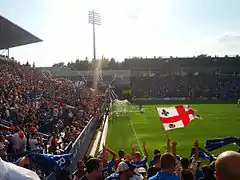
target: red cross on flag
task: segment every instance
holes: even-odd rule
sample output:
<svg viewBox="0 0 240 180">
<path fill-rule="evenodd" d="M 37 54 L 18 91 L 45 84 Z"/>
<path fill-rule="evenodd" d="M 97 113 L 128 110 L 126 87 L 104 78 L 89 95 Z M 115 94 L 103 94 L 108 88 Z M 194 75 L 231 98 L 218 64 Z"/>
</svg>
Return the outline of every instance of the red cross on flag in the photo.
<svg viewBox="0 0 240 180">
<path fill-rule="evenodd" d="M 164 128 L 166 131 L 169 130 L 173 129 L 186 127 L 189 123 L 192 120 L 199 117 L 198 115 L 195 115 L 194 110 L 189 107 L 191 106 L 187 105 L 177 105 L 179 106 L 171 107 L 157 107 L 157 109 L 159 116 Z"/>
</svg>

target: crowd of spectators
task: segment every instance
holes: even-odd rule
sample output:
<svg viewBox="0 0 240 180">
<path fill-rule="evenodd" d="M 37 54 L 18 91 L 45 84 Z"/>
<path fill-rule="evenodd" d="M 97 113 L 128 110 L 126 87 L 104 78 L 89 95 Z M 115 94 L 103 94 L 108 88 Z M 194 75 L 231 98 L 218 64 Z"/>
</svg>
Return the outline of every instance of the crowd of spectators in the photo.
<svg viewBox="0 0 240 180">
<path fill-rule="evenodd" d="M 132 85 L 133 96 L 138 98 L 147 97 L 159 98 L 176 97 L 181 97 L 194 98 L 201 97 L 223 99 L 237 99 L 240 95 L 240 77 L 238 76 L 227 75 L 223 76 L 213 75 L 201 75 L 197 75 L 175 76 L 152 76 L 136 77 L 132 77 L 131 81 Z"/>
<path fill-rule="evenodd" d="M 28 151 L 43 151 L 55 154 L 63 153 L 65 148 L 76 139 L 93 115 L 99 115 L 98 110 L 104 99 L 99 94 L 104 92 L 96 92 L 85 86 L 77 87 L 69 80 L 62 78 L 57 78 L 48 72 L 42 72 L 29 65 L 21 65 L 13 60 L 1 60 L 0 61 L 0 145 L 0 155 L 2 159 L 9 161 L 14 161 L 23 154 Z"/>
<path fill-rule="evenodd" d="M 104 100 L 102 95 L 105 91 L 95 91 L 83 85 L 77 87 L 73 82 L 64 78 L 57 78 L 49 72 L 42 72 L 28 65 L 21 65 L 13 60 L 10 61 L 0 60 L 0 158 L 0 168 L 3 160 L 12 162 L 19 158 L 20 167 L 24 160 L 20 158 L 28 151 L 35 152 L 40 152 L 44 151 L 48 153 L 57 154 L 64 153 L 66 148 L 70 143 L 75 141 L 92 116 L 102 116 L 98 111 Z M 133 144 L 131 154 L 127 154 L 124 150 L 119 150 L 118 154 L 104 145 L 102 151 L 98 153 L 97 157 L 87 157 L 83 160 L 79 160 L 77 164 L 77 170 L 72 174 L 65 177 L 59 177 L 56 179 L 93 180 L 99 180 L 103 179 L 116 180 L 141 180 L 145 179 L 156 180 L 240 180 L 240 154 L 237 152 L 228 151 L 221 154 L 215 159 L 211 159 L 209 163 L 203 166 L 201 164 L 199 154 L 199 146 L 198 141 L 194 142 L 194 154 L 192 158 L 184 158 L 177 154 L 177 143 L 172 141 L 168 138 L 165 152 L 155 149 L 153 159 L 149 159 L 149 155 L 145 143 L 143 146 L 143 154 L 136 152 Z M 131 84 L 134 97 L 154 97 L 158 98 L 171 97 L 194 97 L 237 98 L 240 93 L 239 76 L 234 76 L 202 75 L 196 74 L 195 75 L 173 76 L 152 76 L 131 77 Z"/>
<path fill-rule="evenodd" d="M 199 146 L 198 141 L 195 141 L 193 147 L 193 156 L 189 158 L 182 157 L 177 154 L 177 142 L 171 142 L 170 138 L 167 139 L 166 152 L 161 153 L 158 149 L 154 150 L 154 158 L 149 161 L 148 157 L 148 153 L 144 144 L 143 146 L 144 152 L 144 156 L 141 160 L 141 152 L 135 152 L 134 146 L 132 146 L 132 154 L 126 154 L 123 150 L 119 150 L 117 159 L 117 154 L 105 146 L 104 146 L 102 151 L 98 154 L 97 158 L 91 157 L 87 157 L 84 161 L 80 160 L 78 163 L 78 169 L 73 174 L 73 180 L 80 180 L 104 179 L 115 180 L 141 180 L 145 179 L 154 180 L 231 180 L 240 180 L 240 153 L 231 151 L 227 151 L 212 159 L 208 163 L 204 162 L 205 166 L 201 164 L 202 157 L 199 152 Z M 111 158 L 107 157 L 110 152 Z"/>
</svg>

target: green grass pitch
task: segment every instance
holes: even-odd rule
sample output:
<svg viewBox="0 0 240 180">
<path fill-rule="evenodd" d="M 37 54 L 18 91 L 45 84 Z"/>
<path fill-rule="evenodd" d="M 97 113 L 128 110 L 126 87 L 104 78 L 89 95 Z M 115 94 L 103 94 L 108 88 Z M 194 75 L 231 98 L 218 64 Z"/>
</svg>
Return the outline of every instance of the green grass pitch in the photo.
<svg viewBox="0 0 240 180">
<path fill-rule="evenodd" d="M 187 127 L 168 131 L 168 135 L 175 141 L 178 143 L 177 148 L 177 153 L 183 157 L 189 157 L 191 149 L 195 140 L 198 140 L 201 148 L 204 148 L 204 141 L 208 139 L 219 138 L 230 136 L 240 137 L 240 109 L 234 104 L 192 104 L 191 107 L 197 111 L 196 114 L 199 114 L 202 118 L 202 120 L 193 120 Z M 144 113 L 134 112 L 128 113 L 128 117 L 118 117 L 112 120 L 110 117 L 107 139 L 107 146 L 117 152 L 120 149 L 124 149 L 126 153 L 131 153 L 131 144 L 135 144 L 136 150 L 140 151 L 137 140 L 134 134 L 130 121 L 131 120 L 140 143 L 145 143 L 151 159 L 152 158 L 154 149 L 157 148 L 164 152 L 166 148 L 166 141 L 167 139 L 164 131 L 161 125 L 158 114 L 156 110 L 156 105 L 143 105 Z M 234 145 L 229 145 L 211 153 L 216 155 L 228 149 L 235 150 L 239 148 Z M 171 105 L 162 105 L 166 107 Z"/>
</svg>

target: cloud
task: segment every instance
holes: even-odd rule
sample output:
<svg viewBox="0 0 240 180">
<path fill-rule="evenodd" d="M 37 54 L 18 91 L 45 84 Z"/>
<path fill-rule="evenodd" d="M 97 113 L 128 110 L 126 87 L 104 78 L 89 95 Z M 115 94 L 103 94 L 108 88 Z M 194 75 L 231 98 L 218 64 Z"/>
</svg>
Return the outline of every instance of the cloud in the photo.
<svg viewBox="0 0 240 180">
<path fill-rule="evenodd" d="M 201 41 L 198 42 L 198 44 L 196 52 L 204 54 L 213 55 L 217 55 L 222 56 L 227 55 L 232 56 L 239 54 L 240 50 L 240 33 L 224 33 L 217 36 L 205 37 L 201 37 Z"/>
<path fill-rule="evenodd" d="M 218 42 L 221 43 L 240 43 L 240 35 L 230 34 L 225 34 L 219 37 L 218 38 Z"/>
</svg>

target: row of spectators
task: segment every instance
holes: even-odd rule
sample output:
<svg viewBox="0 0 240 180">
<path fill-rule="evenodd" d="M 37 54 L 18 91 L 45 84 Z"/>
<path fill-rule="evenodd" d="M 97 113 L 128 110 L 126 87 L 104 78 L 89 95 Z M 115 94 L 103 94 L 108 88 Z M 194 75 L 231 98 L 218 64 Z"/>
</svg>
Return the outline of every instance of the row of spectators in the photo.
<svg viewBox="0 0 240 180">
<path fill-rule="evenodd" d="M 152 76 L 140 77 L 132 77 L 131 81 L 132 85 L 133 96 L 138 97 L 136 98 L 149 97 L 161 98 L 170 97 L 206 97 L 222 99 L 237 99 L 240 95 L 240 76 L 224 76 L 202 75 L 188 76 L 166 76 L 164 77 L 160 76 L 156 76 L 150 77 Z"/>
<path fill-rule="evenodd" d="M 122 149 L 118 153 L 119 159 L 114 152 L 105 146 L 104 146 L 102 151 L 98 154 L 97 158 L 89 157 L 82 161 L 79 161 L 77 165 L 78 169 L 73 175 L 73 180 L 91 180 L 98 179 L 121 180 L 141 180 L 145 179 L 156 180 L 223 180 L 240 180 L 240 153 L 231 151 L 224 152 L 204 166 L 201 165 L 199 153 L 199 145 L 197 140 L 194 144 L 194 156 L 190 159 L 180 157 L 177 153 L 177 143 L 168 139 L 167 144 L 166 152 L 162 153 L 158 150 L 154 150 L 154 159 L 150 161 L 148 166 L 148 155 L 145 144 L 143 147 L 145 154 L 142 160 L 140 152 L 135 152 L 134 146 L 132 146 L 132 154 L 126 154 Z M 108 160 L 108 156 L 109 152 L 112 156 L 109 162 Z"/>
<path fill-rule="evenodd" d="M 104 100 L 103 96 L 99 96 L 104 93 L 101 91 L 96 92 L 85 86 L 77 87 L 69 80 L 62 78 L 57 78 L 48 72 L 42 72 L 27 65 L 21 65 L 13 60 L 10 61 L 0 60 L 0 134 L 0 155 L 3 159 L 12 160 L 9 154 L 21 154 L 27 151 L 44 150 L 54 154 L 63 152 L 63 150 L 70 142 L 74 142 L 93 115 L 99 115 L 98 110 Z"/>
</svg>

